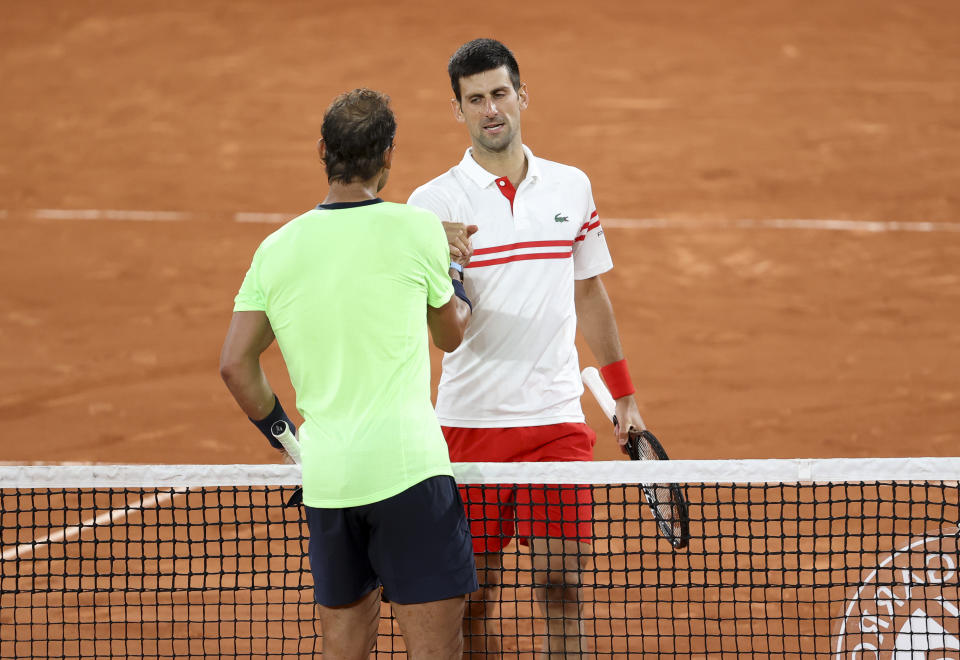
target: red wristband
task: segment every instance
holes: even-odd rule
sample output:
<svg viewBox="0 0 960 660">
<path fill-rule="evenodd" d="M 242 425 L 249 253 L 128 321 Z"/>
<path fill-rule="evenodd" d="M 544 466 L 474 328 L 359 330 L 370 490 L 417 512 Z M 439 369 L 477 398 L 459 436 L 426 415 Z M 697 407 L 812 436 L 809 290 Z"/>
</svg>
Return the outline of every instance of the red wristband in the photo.
<svg viewBox="0 0 960 660">
<path fill-rule="evenodd" d="M 616 399 L 633 394 L 635 391 L 625 359 L 604 366 L 600 370 L 602 375 L 613 398 Z"/>
</svg>

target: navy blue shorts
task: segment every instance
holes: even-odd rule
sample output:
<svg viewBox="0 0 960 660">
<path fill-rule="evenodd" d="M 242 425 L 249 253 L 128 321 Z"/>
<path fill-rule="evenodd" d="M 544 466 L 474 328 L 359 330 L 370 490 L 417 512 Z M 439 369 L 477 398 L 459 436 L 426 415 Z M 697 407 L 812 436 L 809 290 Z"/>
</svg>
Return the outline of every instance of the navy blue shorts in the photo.
<svg viewBox="0 0 960 660">
<path fill-rule="evenodd" d="M 344 606 L 354 602 L 374 589 L 383 586 L 383 598 L 402 604 L 424 603 L 463 595 L 478 589 L 471 537 L 459 492 L 453 477 L 443 475 L 429 478 L 392 497 L 371 504 L 345 508 L 305 508 L 310 535 L 309 555 L 317 602 L 328 607 Z"/>
</svg>

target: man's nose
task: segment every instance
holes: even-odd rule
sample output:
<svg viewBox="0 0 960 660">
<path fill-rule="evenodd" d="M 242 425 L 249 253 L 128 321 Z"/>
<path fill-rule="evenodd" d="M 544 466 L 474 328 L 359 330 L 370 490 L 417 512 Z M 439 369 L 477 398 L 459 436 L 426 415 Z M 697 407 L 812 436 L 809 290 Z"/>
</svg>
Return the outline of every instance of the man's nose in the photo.
<svg viewBox="0 0 960 660">
<path fill-rule="evenodd" d="M 485 115 L 490 116 L 495 116 L 497 113 L 497 107 L 492 99 L 486 99 L 483 110 Z"/>
</svg>

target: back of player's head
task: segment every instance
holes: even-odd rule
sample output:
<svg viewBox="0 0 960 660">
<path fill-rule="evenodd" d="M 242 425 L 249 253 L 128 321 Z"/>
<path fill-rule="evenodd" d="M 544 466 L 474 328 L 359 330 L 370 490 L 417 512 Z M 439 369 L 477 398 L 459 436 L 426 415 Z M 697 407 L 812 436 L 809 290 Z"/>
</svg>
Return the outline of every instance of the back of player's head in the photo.
<svg viewBox="0 0 960 660">
<path fill-rule="evenodd" d="M 506 66 L 514 89 L 519 90 L 520 86 L 520 76 L 518 64 L 512 52 L 502 43 L 494 39 L 480 38 L 469 42 L 461 46 L 450 59 L 448 69 L 452 87 L 457 101 L 461 102 L 460 79 L 480 73 Z"/>
<path fill-rule="evenodd" d="M 389 105 L 389 96 L 370 89 L 356 89 L 337 96 L 326 110 L 321 129 L 321 133 L 325 146 L 324 162 L 326 167 L 328 181 L 337 180 L 347 184 L 356 180 L 363 181 L 373 178 L 384 167 L 386 150 L 392 145 L 397 126 L 395 116 Z"/>
</svg>

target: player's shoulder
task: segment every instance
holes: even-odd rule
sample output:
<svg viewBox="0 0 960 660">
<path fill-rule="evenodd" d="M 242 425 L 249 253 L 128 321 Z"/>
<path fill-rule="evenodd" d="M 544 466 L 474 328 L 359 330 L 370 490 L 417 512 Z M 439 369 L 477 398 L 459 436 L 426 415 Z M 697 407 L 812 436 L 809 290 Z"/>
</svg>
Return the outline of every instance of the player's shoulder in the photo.
<svg viewBox="0 0 960 660">
<path fill-rule="evenodd" d="M 287 221 L 281 226 L 266 236 L 260 243 L 259 250 L 267 250 L 278 245 L 283 245 L 286 241 L 295 240 L 293 236 L 297 231 L 299 226 L 309 218 L 313 214 L 317 212 L 317 209 L 311 209 Z"/>
<path fill-rule="evenodd" d="M 412 224 L 419 225 L 426 223 L 439 223 L 439 219 L 433 211 L 407 203 L 384 202 L 384 210 L 395 217 Z"/>
<path fill-rule="evenodd" d="M 408 199 L 408 203 L 419 206 L 418 202 L 429 201 L 435 202 L 440 201 L 447 202 L 453 199 L 460 193 L 462 186 L 456 175 L 454 167 L 421 185 L 412 192 Z"/>
<path fill-rule="evenodd" d="M 582 170 L 575 166 L 550 160 L 545 158 L 534 156 L 538 167 L 543 175 L 555 179 L 565 180 L 589 185 L 590 181 L 588 175 Z"/>
<path fill-rule="evenodd" d="M 380 205 L 382 213 L 390 220 L 385 224 L 378 224 L 379 230 L 384 236 L 391 236 L 391 240 L 401 243 L 412 241 L 416 243 L 436 240 L 437 236 L 445 236 L 440 219 L 437 214 L 428 208 L 422 208 L 404 203 L 386 202 Z"/>
</svg>

